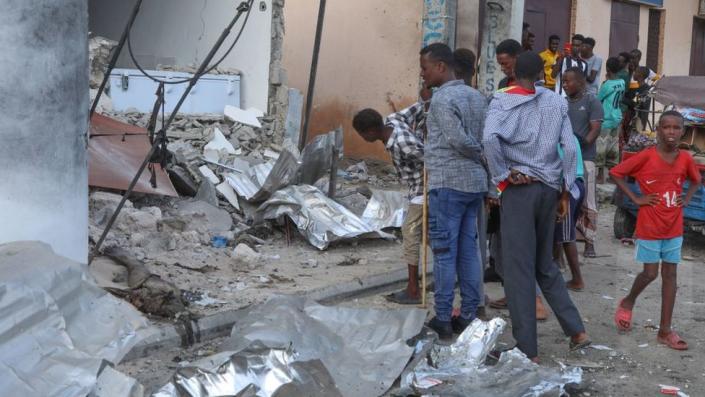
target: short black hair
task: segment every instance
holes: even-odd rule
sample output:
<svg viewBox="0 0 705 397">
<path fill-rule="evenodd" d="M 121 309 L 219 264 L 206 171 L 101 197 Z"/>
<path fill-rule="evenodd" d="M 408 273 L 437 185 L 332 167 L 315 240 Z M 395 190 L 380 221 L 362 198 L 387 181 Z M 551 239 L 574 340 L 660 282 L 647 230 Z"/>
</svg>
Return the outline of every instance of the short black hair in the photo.
<svg viewBox="0 0 705 397">
<path fill-rule="evenodd" d="M 498 44 L 496 48 L 496 53 L 497 55 L 501 54 L 505 54 L 516 57 L 523 51 L 522 45 L 517 41 L 513 39 L 506 39 Z"/>
<path fill-rule="evenodd" d="M 637 72 L 644 75 L 646 77 L 648 77 L 650 73 L 650 69 L 648 67 L 644 66 L 640 66 L 636 68 L 635 73 L 637 73 Z"/>
<path fill-rule="evenodd" d="M 586 37 L 582 42 L 583 44 L 587 44 L 591 46 L 592 47 L 594 47 L 596 43 L 595 39 L 591 37 Z"/>
<path fill-rule="evenodd" d="M 537 80 L 540 74 L 543 70 L 544 64 L 542 58 L 537 54 L 527 50 L 518 56 L 515 67 L 515 75 L 517 79 L 529 79 L 534 81 Z"/>
<path fill-rule="evenodd" d="M 618 73 L 622 68 L 619 61 L 617 57 L 611 57 L 607 59 L 606 64 L 606 68 L 609 72 L 614 73 Z"/>
<path fill-rule="evenodd" d="M 380 129 L 384 127 L 384 122 L 382 117 L 380 113 L 375 110 L 370 108 L 366 108 L 357 113 L 352 120 L 352 124 L 354 129 L 359 132 L 364 132 L 372 130 L 376 130 Z"/>
<path fill-rule="evenodd" d="M 549 43 L 554 40 L 558 40 L 559 41 L 561 40 L 559 36 L 555 34 L 553 34 L 549 36 L 548 41 Z"/>
<path fill-rule="evenodd" d="M 633 49 L 630 53 L 630 55 L 633 54 L 635 54 L 637 58 L 641 59 L 642 55 L 642 54 L 641 50 L 637 49 Z"/>
<path fill-rule="evenodd" d="M 585 37 L 581 34 L 576 34 L 572 36 L 571 41 L 577 40 L 581 41 L 581 42 L 585 40 Z"/>
<path fill-rule="evenodd" d="M 575 66 L 568 68 L 563 72 L 563 74 L 568 73 L 573 73 L 575 74 L 577 79 L 582 81 L 586 81 L 586 77 L 583 70 L 579 67 Z"/>
<path fill-rule="evenodd" d="M 522 30 L 525 30 L 529 28 L 530 26 L 530 24 L 525 22 L 523 22 L 523 25 Z"/>
<path fill-rule="evenodd" d="M 659 118 L 659 122 L 658 124 L 660 125 L 662 120 L 666 117 L 676 117 L 680 119 L 682 126 L 684 123 L 684 119 L 683 115 L 679 112 L 675 110 L 669 110 L 662 113 Z"/>
<path fill-rule="evenodd" d="M 617 55 L 623 57 L 627 62 L 631 61 L 632 57 L 630 53 L 628 52 L 621 52 Z"/>
<path fill-rule="evenodd" d="M 466 48 L 459 48 L 454 51 L 454 62 L 456 71 L 461 71 L 464 76 L 468 74 L 470 78 L 474 75 L 475 71 L 476 56 L 475 56 L 474 52 Z"/>
<path fill-rule="evenodd" d="M 449 66 L 454 66 L 454 57 L 453 52 L 450 47 L 445 44 L 441 43 L 432 43 L 423 48 L 420 52 L 420 55 L 427 55 L 433 60 L 438 62 L 442 62 Z"/>
</svg>

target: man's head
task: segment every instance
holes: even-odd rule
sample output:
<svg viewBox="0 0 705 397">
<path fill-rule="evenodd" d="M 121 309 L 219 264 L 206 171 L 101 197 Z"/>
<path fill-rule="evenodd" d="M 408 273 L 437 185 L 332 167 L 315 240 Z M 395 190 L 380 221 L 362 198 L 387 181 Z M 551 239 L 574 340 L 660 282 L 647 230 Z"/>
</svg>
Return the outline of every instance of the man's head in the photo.
<svg viewBox="0 0 705 397">
<path fill-rule="evenodd" d="M 531 51 L 533 51 L 535 44 L 535 35 L 533 32 L 529 32 L 527 39 L 527 40 L 524 46 L 524 50 Z"/>
<path fill-rule="evenodd" d="M 512 39 L 508 39 L 499 43 L 499 44 L 496 48 L 496 59 L 503 73 L 510 78 L 514 78 L 514 70 L 517 58 L 522 51 L 522 47 L 520 43 Z"/>
<path fill-rule="evenodd" d="M 572 50 L 572 54 L 575 58 L 579 56 L 580 49 L 584 40 L 585 39 L 583 35 L 579 34 L 576 34 L 572 36 L 571 40 Z"/>
<path fill-rule="evenodd" d="M 447 45 L 440 43 L 433 43 L 423 48 L 420 52 L 420 60 L 421 76 L 426 86 L 430 88 L 440 86 L 454 77 L 454 56 L 452 51 Z"/>
<path fill-rule="evenodd" d="M 563 73 L 561 81 L 563 89 L 570 98 L 575 96 L 584 90 L 586 83 L 586 78 L 582 70 L 578 67 L 570 67 Z"/>
<path fill-rule="evenodd" d="M 539 55 L 533 52 L 524 52 L 517 57 L 514 71 L 516 79 L 527 81 L 533 83 L 539 80 L 543 71 L 543 61 Z"/>
<path fill-rule="evenodd" d="M 384 121 L 380 113 L 373 109 L 368 108 L 362 110 L 355 115 L 352 122 L 353 127 L 364 140 L 368 142 L 373 142 L 382 139 L 384 130 Z"/>
<path fill-rule="evenodd" d="M 548 42 L 548 49 L 552 52 L 554 53 L 558 51 L 560 44 L 560 38 L 559 36 L 554 34 L 549 37 Z"/>
<path fill-rule="evenodd" d="M 679 144 L 684 132 L 684 119 L 681 113 L 674 110 L 665 111 L 660 117 L 657 127 L 657 135 L 659 143 L 672 150 L 676 148 Z"/>
<path fill-rule="evenodd" d="M 633 77 L 635 81 L 639 83 L 640 87 L 643 84 L 648 77 L 650 71 L 648 67 L 644 66 L 638 66 L 634 72 Z"/>
<path fill-rule="evenodd" d="M 531 33 L 531 28 L 529 23 L 524 22 L 522 26 L 522 32 L 521 43 L 523 47 L 527 42 L 529 37 Z"/>
<path fill-rule="evenodd" d="M 620 72 L 623 68 L 622 64 L 618 58 L 614 57 L 611 57 L 607 59 L 606 64 L 606 69 L 608 73 L 612 76 L 613 76 Z"/>
<path fill-rule="evenodd" d="M 581 57 L 586 58 L 590 58 L 593 54 L 593 50 L 596 43 L 594 39 L 591 37 L 586 37 L 583 41 L 580 49 L 580 53 Z"/>
<path fill-rule="evenodd" d="M 633 49 L 630 53 L 631 58 L 630 63 L 631 63 L 633 68 L 635 68 L 639 66 L 642 56 L 642 52 L 638 49 Z"/>
<path fill-rule="evenodd" d="M 631 61 L 631 54 L 628 52 L 621 52 L 617 57 L 620 63 L 621 67 L 620 69 L 623 69 L 627 67 Z"/>
<path fill-rule="evenodd" d="M 454 51 L 455 72 L 456 78 L 464 80 L 467 85 L 470 85 L 475 72 L 475 67 L 476 57 L 474 53 L 470 50 L 465 48 L 459 48 Z"/>
</svg>

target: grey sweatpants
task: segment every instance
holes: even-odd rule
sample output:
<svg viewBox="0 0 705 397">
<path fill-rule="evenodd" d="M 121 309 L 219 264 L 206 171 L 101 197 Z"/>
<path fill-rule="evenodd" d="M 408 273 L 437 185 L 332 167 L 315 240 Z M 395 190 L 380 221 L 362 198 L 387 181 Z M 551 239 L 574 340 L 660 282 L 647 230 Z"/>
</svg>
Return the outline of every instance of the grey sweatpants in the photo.
<svg viewBox="0 0 705 397">
<path fill-rule="evenodd" d="M 538 356 L 535 289 L 537 283 L 566 335 L 573 336 L 585 330 L 579 312 L 569 296 L 564 280 L 552 257 L 558 195 L 556 190 L 544 184 L 536 182 L 526 185 L 516 185 L 508 187 L 502 194 L 501 203 L 501 235 L 504 287 L 512 322 L 513 335 L 520 350 L 530 358 Z"/>
</svg>

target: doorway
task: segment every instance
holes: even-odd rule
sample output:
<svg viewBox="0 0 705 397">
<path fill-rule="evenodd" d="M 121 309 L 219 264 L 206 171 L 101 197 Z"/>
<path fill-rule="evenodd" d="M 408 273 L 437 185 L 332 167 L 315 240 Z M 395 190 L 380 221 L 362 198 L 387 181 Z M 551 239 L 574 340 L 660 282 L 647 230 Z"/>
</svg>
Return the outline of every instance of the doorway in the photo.
<svg viewBox="0 0 705 397">
<path fill-rule="evenodd" d="M 613 1 L 611 11 L 610 36 L 610 56 L 616 56 L 621 52 L 628 52 L 634 49 L 638 48 L 639 36 L 639 16 L 640 6 L 636 4 L 625 3 L 618 1 Z"/>
<path fill-rule="evenodd" d="M 705 76 L 705 19 L 694 17 L 693 22 L 691 52 L 690 75 L 695 76 Z"/>
<path fill-rule="evenodd" d="M 535 41 L 534 52 L 542 52 L 546 47 L 548 43 L 548 37 L 554 34 L 558 35 L 561 39 L 561 45 L 570 41 L 571 0 L 526 0 L 525 4 L 524 21 L 531 26 L 531 30 L 535 35 Z"/>
</svg>

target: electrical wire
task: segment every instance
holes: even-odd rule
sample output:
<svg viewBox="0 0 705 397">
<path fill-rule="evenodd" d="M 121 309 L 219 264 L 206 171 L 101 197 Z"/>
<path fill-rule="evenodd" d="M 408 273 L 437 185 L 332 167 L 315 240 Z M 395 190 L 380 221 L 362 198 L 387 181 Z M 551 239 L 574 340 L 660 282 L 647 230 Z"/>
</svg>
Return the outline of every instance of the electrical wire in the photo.
<svg viewBox="0 0 705 397">
<path fill-rule="evenodd" d="M 249 18 L 254 0 L 248 0 L 248 10 L 245 16 L 245 18 L 239 31 L 232 44 L 221 58 L 214 64 L 206 69 L 201 73 L 193 76 L 187 79 L 177 80 L 163 80 L 153 76 L 146 72 L 146 71 L 139 63 L 134 55 L 131 43 L 131 28 L 128 32 L 127 37 L 127 42 L 128 52 L 131 59 L 136 68 L 146 77 L 155 82 L 166 84 L 181 84 L 193 81 L 195 79 L 199 79 L 204 75 L 209 73 L 218 67 L 230 54 L 239 40 L 249 19 Z"/>
</svg>

